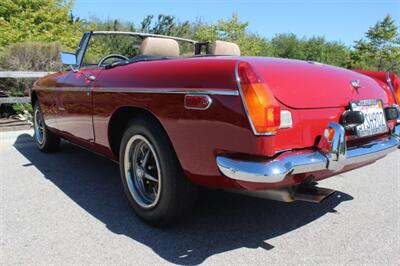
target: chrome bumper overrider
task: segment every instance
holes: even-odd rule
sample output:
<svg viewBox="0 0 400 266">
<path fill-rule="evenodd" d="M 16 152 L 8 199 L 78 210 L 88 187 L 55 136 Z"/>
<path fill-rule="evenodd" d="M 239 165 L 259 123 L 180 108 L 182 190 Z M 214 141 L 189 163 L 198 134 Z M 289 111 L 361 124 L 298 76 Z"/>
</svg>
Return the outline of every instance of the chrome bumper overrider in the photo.
<svg viewBox="0 0 400 266">
<path fill-rule="evenodd" d="M 326 127 L 334 130 L 334 134 L 333 138 L 327 146 L 322 144 L 327 140 L 323 137 L 318 148 L 309 150 L 291 151 L 284 152 L 272 160 L 262 161 L 242 161 L 221 156 L 217 156 L 216 160 L 219 170 L 226 176 L 233 179 L 243 181 L 265 183 L 274 183 L 282 181 L 288 175 L 307 173 L 324 170 L 339 171 L 348 165 L 366 162 L 371 162 L 381 158 L 400 147 L 400 124 L 397 125 L 392 135 L 382 140 L 377 140 L 355 147 L 347 148 L 345 140 L 345 130 L 340 124 L 332 122 Z"/>
<path fill-rule="evenodd" d="M 398 124 L 397 124 L 393 133 L 393 135 L 399 139 L 400 139 L 400 121 L 398 121 Z M 400 146 L 399 147 L 400 149 Z"/>
</svg>

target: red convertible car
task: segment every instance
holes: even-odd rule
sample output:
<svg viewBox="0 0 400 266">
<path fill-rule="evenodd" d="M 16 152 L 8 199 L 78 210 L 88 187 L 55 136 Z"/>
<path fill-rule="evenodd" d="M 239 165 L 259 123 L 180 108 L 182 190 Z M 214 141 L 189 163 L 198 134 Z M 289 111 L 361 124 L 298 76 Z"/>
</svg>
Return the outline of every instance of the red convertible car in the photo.
<svg viewBox="0 0 400 266">
<path fill-rule="evenodd" d="M 63 139 L 119 162 L 123 187 L 132 206 L 139 217 L 152 224 L 163 225 L 172 222 L 190 209 L 195 198 L 198 186 L 223 189 L 281 201 L 305 200 L 319 202 L 331 194 L 333 190 L 316 187 L 316 181 L 370 164 L 399 148 L 400 140 L 399 105 L 400 97 L 400 79 L 394 74 L 382 72 L 354 71 L 313 62 L 273 58 L 240 56 L 240 49 L 236 44 L 220 41 L 205 43 L 180 38 L 141 33 L 97 31 L 85 33 L 75 53 L 61 53 L 61 60 L 69 69 L 42 78 L 36 82 L 31 92 L 34 115 L 35 140 L 39 149 L 46 152 L 55 151 Z"/>
</svg>

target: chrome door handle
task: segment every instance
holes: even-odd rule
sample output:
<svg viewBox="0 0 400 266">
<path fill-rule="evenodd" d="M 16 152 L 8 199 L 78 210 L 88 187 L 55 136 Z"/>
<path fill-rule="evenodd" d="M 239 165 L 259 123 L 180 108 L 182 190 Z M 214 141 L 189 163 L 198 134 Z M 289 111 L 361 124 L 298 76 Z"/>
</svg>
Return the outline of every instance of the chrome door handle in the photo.
<svg viewBox="0 0 400 266">
<path fill-rule="evenodd" d="M 91 81 L 95 81 L 96 79 L 96 77 L 94 75 L 90 74 L 86 74 L 85 77 L 85 79 Z"/>
</svg>

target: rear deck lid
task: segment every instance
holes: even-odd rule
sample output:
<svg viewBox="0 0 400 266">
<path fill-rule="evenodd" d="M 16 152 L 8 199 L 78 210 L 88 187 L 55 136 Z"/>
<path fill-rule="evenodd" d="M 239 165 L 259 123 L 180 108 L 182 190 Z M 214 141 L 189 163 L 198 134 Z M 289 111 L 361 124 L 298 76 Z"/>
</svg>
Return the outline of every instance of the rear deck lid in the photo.
<svg viewBox="0 0 400 266">
<path fill-rule="evenodd" d="M 248 62 L 254 67 L 273 92 L 277 100 L 290 107 L 299 109 L 312 108 L 344 107 L 348 106 L 350 101 L 369 99 L 379 99 L 386 103 L 388 102 L 388 97 L 386 93 L 374 79 L 359 73 L 341 68 L 312 62 L 285 59 L 265 58 L 248 58 Z M 354 85 L 359 84 L 359 89 Z"/>
</svg>

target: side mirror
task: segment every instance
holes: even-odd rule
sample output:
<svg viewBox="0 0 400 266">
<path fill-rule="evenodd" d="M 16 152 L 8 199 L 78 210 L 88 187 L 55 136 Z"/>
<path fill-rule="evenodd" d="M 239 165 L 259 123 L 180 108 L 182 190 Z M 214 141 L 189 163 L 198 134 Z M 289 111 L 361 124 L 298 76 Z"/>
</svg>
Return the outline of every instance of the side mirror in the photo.
<svg viewBox="0 0 400 266">
<path fill-rule="evenodd" d="M 75 67 L 77 64 L 77 60 L 76 55 L 72 53 L 62 52 L 61 51 L 60 58 L 63 65 L 67 65 L 70 66 L 73 71 L 75 71 Z"/>
</svg>

